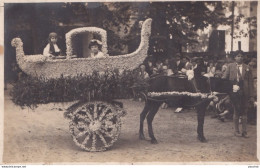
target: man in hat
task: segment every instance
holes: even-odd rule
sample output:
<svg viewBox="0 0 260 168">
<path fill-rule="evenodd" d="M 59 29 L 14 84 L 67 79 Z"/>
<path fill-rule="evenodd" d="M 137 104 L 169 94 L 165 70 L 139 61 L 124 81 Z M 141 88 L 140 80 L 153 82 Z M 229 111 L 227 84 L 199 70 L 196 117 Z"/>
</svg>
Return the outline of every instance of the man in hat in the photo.
<svg viewBox="0 0 260 168">
<path fill-rule="evenodd" d="M 240 50 L 234 53 L 235 62 L 229 64 L 225 72 L 224 73 L 222 78 L 227 79 L 228 79 L 233 82 L 233 90 L 231 94 L 230 95 L 231 100 L 234 106 L 234 114 L 233 118 L 235 130 L 234 136 L 241 136 L 245 138 L 248 138 L 247 131 L 247 115 L 248 109 L 250 102 L 254 102 L 254 98 L 253 96 L 254 91 L 252 73 L 250 69 L 247 65 L 243 63 L 243 52 Z M 240 115 L 242 118 L 242 135 L 240 134 L 239 127 L 239 119 Z"/>
<path fill-rule="evenodd" d="M 99 40 L 95 39 L 94 39 L 92 40 L 91 40 L 89 44 L 89 48 L 91 51 L 91 58 L 97 58 L 104 57 L 104 55 L 101 51 L 102 44 Z"/>
</svg>

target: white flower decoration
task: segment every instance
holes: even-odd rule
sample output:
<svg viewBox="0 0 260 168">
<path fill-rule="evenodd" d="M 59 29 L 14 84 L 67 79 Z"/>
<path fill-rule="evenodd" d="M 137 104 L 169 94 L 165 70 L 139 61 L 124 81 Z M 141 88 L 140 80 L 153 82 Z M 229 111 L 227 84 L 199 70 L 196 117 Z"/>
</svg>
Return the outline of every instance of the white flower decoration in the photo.
<svg viewBox="0 0 260 168">
<path fill-rule="evenodd" d="M 203 99 L 216 99 L 216 95 L 213 93 L 214 94 L 202 93 L 197 93 L 185 92 L 181 92 L 174 91 L 170 92 L 148 92 L 148 94 L 147 95 L 151 97 L 169 96 L 186 96 L 195 97 L 199 97 Z"/>
</svg>

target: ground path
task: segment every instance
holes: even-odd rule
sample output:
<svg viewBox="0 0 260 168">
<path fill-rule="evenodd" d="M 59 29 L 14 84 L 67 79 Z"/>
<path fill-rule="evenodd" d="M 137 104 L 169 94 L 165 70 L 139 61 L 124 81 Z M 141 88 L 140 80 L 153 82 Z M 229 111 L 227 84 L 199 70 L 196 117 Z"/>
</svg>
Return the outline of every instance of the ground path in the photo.
<svg viewBox="0 0 260 168">
<path fill-rule="evenodd" d="M 128 100 L 122 100 L 124 106 L 128 113 L 123 119 L 123 123 L 120 137 L 111 150 L 104 152 L 85 152 L 78 148 L 72 140 L 69 130 L 69 120 L 63 118 L 64 109 L 68 107 L 71 103 L 51 103 L 44 105 L 39 105 L 39 107 L 33 110 L 27 108 L 23 109 L 13 104 L 7 92 L 5 92 L 4 132 L 4 151 L 3 162 L 8 163 L 36 163 L 41 164 L 62 163 L 80 164 L 85 163 L 98 162 L 102 163 L 109 162 L 134 163 L 143 162 L 207 162 L 232 162 L 257 161 L 256 154 L 256 126 L 249 125 L 248 127 L 250 138 L 246 139 L 233 136 L 233 125 L 231 121 L 222 123 L 218 120 L 210 118 L 209 114 L 206 115 L 205 122 L 205 135 L 209 143 L 200 143 L 196 138 L 196 126 L 197 122 L 195 110 L 186 110 L 182 113 L 174 113 L 174 108 L 160 109 L 154 120 L 154 132 L 159 144 L 153 145 L 148 141 L 141 141 L 138 139 L 139 119 L 139 115 L 145 103 Z M 145 123 L 145 135 L 148 140 L 146 121 Z"/>
</svg>

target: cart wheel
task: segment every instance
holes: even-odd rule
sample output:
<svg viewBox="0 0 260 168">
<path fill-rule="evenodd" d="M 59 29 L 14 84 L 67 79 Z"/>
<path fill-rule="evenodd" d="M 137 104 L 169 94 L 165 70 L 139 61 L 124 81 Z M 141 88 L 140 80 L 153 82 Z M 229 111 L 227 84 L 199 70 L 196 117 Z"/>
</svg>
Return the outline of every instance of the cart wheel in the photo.
<svg viewBox="0 0 260 168">
<path fill-rule="evenodd" d="M 73 113 L 72 119 L 70 123 L 70 131 L 72 135 L 73 139 L 77 146 L 87 151 L 104 151 L 108 148 L 112 146 L 114 142 L 116 142 L 119 136 L 121 127 L 121 122 L 120 117 L 117 113 L 116 109 L 111 105 L 107 103 L 103 102 L 89 102 L 84 104 L 76 109 Z"/>
</svg>

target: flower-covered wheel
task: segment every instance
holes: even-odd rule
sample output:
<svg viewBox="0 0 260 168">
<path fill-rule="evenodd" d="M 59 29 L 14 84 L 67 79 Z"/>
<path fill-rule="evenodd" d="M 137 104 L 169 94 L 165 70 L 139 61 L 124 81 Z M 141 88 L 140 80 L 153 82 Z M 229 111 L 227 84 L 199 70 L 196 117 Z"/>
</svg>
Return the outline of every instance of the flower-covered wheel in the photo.
<svg viewBox="0 0 260 168">
<path fill-rule="evenodd" d="M 104 102 L 100 102 L 96 101 L 97 102 L 89 102 L 84 104 L 76 109 L 73 113 L 70 124 L 70 131 L 72 135 L 73 139 L 77 146 L 87 151 L 103 151 L 107 149 L 113 145 L 117 140 L 120 134 L 121 124 L 120 115 L 118 115 L 117 110 L 113 105 Z"/>
</svg>

